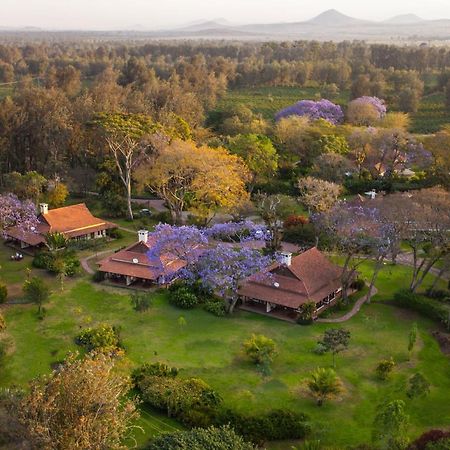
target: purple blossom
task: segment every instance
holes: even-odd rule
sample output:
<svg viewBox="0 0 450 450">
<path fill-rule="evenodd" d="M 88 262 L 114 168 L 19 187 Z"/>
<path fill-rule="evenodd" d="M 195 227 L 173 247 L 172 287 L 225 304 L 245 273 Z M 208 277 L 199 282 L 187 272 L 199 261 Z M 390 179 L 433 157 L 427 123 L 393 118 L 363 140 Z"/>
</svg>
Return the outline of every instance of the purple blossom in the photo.
<svg viewBox="0 0 450 450">
<path fill-rule="evenodd" d="M 301 116 L 308 116 L 311 120 L 323 119 L 335 125 L 342 122 L 344 118 L 344 114 L 341 107 L 325 99 L 319 101 L 305 100 L 300 101 L 293 105 L 287 107 L 277 113 L 275 117 L 276 121 L 279 121 L 280 119 L 296 115 Z"/>
<path fill-rule="evenodd" d="M 246 248 L 233 248 L 219 244 L 217 247 L 208 249 L 198 258 L 197 262 L 186 267 L 183 273 L 183 277 L 187 280 L 200 280 L 204 288 L 227 298 L 235 298 L 238 290 L 239 284 L 242 280 L 258 272 L 262 271 L 270 265 L 272 261 L 271 257 L 265 256 L 257 250 Z"/>
<path fill-rule="evenodd" d="M 264 240 L 268 237 L 266 225 L 257 224 L 249 220 L 244 220 L 246 221 L 219 223 L 205 230 L 205 233 L 209 238 L 228 242 L 243 242 L 257 240 Z"/>
<path fill-rule="evenodd" d="M 151 245 L 150 249 L 147 253 L 149 260 L 162 268 L 161 255 L 171 255 L 184 261 L 189 264 L 195 261 L 198 257 L 200 250 L 208 244 L 208 240 L 203 230 L 193 226 L 175 226 L 167 224 L 158 224 L 155 228 L 154 232 L 150 233 L 148 241 Z"/>
<path fill-rule="evenodd" d="M 377 97 L 365 96 L 363 96 L 356 99 L 351 102 L 353 104 L 358 104 L 363 105 L 368 104 L 374 107 L 374 108 L 377 112 L 378 116 L 378 118 L 382 118 L 386 115 L 387 111 L 387 108 L 385 104 L 384 100 L 382 100 Z"/>
<path fill-rule="evenodd" d="M 0 195 L 0 232 L 4 237 L 6 229 L 13 227 L 19 227 L 24 232 L 33 232 L 39 223 L 37 218 L 35 205 L 30 201 L 20 201 L 14 194 L 8 193 L 6 194 Z"/>
</svg>

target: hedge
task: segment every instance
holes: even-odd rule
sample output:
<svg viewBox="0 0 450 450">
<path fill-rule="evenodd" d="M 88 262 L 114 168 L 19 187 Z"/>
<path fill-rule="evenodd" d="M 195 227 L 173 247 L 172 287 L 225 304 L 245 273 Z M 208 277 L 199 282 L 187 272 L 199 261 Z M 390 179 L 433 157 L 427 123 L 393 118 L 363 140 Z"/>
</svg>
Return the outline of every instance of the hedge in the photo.
<svg viewBox="0 0 450 450">
<path fill-rule="evenodd" d="M 400 290 L 394 294 L 394 301 L 401 306 L 418 312 L 431 319 L 442 323 L 448 328 L 450 328 L 450 310 L 442 304 L 437 301 L 412 292 L 408 290 Z"/>
</svg>

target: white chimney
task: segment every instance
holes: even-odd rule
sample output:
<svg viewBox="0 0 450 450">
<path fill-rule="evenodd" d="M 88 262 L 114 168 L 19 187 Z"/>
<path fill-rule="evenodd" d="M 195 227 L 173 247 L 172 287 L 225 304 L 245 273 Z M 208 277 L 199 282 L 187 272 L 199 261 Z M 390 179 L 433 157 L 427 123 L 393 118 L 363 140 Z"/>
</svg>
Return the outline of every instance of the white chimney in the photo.
<svg viewBox="0 0 450 450">
<path fill-rule="evenodd" d="M 46 203 L 41 203 L 39 204 L 40 212 L 43 216 L 44 215 L 48 213 L 48 204 Z"/>
<path fill-rule="evenodd" d="M 138 241 L 146 243 L 148 238 L 148 234 L 149 234 L 148 230 L 139 230 L 138 233 Z"/>
<path fill-rule="evenodd" d="M 292 253 L 288 252 L 281 252 L 280 255 L 280 263 L 287 266 L 291 266 L 292 260 Z"/>
</svg>

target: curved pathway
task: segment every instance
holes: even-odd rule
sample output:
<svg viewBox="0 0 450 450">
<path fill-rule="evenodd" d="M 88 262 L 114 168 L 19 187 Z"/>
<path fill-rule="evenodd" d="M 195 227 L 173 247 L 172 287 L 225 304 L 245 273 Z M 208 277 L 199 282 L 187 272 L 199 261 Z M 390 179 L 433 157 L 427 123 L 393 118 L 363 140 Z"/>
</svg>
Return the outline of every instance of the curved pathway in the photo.
<svg viewBox="0 0 450 450">
<path fill-rule="evenodd" d="M 95 272 L 89 265 L 90 260 L 106 254 L 108 253 L 112 253 L 115 251 L 113 250 L 106 250 L 101 252 L 100 252 L 80 259 L 80 262 L 83 269 L 89 274 L 93 275 Z"/>
<path fill-rule="evenodd" d="M 362 305 L 369 299 L 367 295 L 364 296 L 357 300 L 354 305 L 352 309 L 344 315 L 340 317 L 332 319 L 328 319 L 326 318 L 322 319 L 318 318 L 316 322 L 323 323 L 341 323 L 347 321 L 355 315 L 360 311 Z M 377 294 L 378 291 L 376 287 L 373 287 L 372 292 L 370 298 Z"/>
</svg>

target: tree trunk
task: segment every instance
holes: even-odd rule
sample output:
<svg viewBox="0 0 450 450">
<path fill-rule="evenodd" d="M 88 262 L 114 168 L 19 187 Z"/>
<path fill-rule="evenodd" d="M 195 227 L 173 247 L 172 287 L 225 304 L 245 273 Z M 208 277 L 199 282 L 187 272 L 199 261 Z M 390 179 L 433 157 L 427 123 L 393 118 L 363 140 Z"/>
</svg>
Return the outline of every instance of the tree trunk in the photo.
<svg viewBox="0 0 450 450">
<path fill-rule="evenodd" d="M 370 304 L 371 300 L 372 291 L 379 272 L 381 269 L 384 260 L 384 256 L 380 256 L 377 260 L 371 280 L 366 298 L 366 303 Z"/>
<path fill-rule="evenodd" d="M 232 314 L 236 305 L 238 301 L 238 296 L 236 296 L 231 299 L 231 300 L 229 308 L 229 314 Z"/>
<path fill-rule="evenodd" d="M 132 208 L 131 193 L 131 179 L 128 179 L 127 182 L 126 186 L 127 202 L 127 215 L 130 220 L 134 220 Z"/>
</svg>

